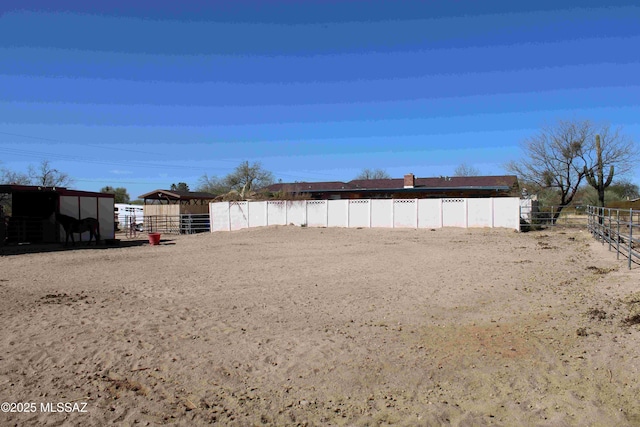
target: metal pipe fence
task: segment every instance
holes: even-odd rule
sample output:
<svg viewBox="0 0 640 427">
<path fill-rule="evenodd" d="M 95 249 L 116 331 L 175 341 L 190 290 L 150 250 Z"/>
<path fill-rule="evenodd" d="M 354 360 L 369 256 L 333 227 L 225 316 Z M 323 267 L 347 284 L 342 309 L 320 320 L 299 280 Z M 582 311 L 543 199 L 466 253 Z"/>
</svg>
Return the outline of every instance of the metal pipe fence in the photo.
<svg viewBox="0 0 640 427">
<path fill-rule="evenodd" d="M 532 230 L 542 227 L 560 226 L 573 227 L 583 227 L 587 225 L 588 221 L 588 217 L 586 213 L 586 207 L 582 206 L 551 206 L 537 207 L 533 209 L 529 207 L 526 208 L 521 206 L 521 211 L 520 215 L 521 221 L 521 230 L 525 231 Z"/>
<path fill-rule="evenodd" d="M 148 215 L 144 217 L 144 232 L 156 232 L 170 234 L 193 234 L 203 232 L 210 232 L 210 218 L 208 213 L 204 214 L 192 214 L 170 215 Z"/>
<path fill-rule="evenodd" d="M 615 249 L 617 253 L 618 260 L 621 254 L 628 258 L 628 268 L 631 269 L 633 263 L 639 264 L 640 254 L 637 249 L 640 244 L 640 210 L 596 207 L 592 206 L 588 206 L 587 210 L 588 218 L 588 228 L 594 238 L 601 241 L 603 245 L 608 244 L 610 250 Z"/>
</svg>

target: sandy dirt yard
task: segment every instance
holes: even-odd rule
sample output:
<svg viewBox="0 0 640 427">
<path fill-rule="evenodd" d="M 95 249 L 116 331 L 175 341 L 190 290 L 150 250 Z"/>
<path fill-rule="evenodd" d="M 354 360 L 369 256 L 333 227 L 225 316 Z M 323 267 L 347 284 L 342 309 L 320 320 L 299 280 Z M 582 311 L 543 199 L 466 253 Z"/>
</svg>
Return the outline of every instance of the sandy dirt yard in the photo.
<svg viewBox="0 0 640 427">
<path fill-rule="evenodd" d="M 77 248 L 15 255 L 17 249 L 5 248 L 0 259 L 0 400 L 17 412 L 0 412 L 0 425 L 170 425 L 373 426 L 383 425 L 622 426 L 640 425 L 640 325 L 640 267 L 628 271 L 625 260 L 619 260 L 585 231 L 564 229 L 518 233 L 511 230 L 314 229 L 288 226 L 186 236 L 164 236 L 160 246 L 124 241 L 122 247 Z"/>
</svg>

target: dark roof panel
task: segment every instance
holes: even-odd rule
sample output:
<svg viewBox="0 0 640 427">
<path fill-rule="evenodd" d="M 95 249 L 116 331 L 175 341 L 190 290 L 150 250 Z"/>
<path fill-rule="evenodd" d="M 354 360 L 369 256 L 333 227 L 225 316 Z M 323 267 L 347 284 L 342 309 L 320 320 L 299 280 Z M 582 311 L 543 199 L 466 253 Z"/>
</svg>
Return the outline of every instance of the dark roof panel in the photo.
<svg viewBox="0 0 640 427">
<path fill-rule="evenodd" d="M 140 199 L 163 200 L 167 198 L 177 200 L 211 200 L 216 197 L 214 194 L 202 192 L 188 192 L 158 189 L 139 196 Z"/>
<path fill-rule="evenodd" d="M 320 182 L 284 183 L 274 184 L 263 189 L 269 192 L 277 192 L 281 191 L 293 193 L 332 191 L 367 190 L 395 190 L 404 189 L 404 179 L 391 178 L 391 179 L 355 180 L 346 183 L 333 181 L 331 182 Z M 516 188 L 518 184 L 517 176 L 507 175 L 505 176 L 481 176 L 459 177 L 445 177 L 415 178 L 415 189 L 427 190 L 430 189 L 466 189 L 479 188 L 488 189 L 492 188 L 499 189 L 507 189 Z"/>
</svg>

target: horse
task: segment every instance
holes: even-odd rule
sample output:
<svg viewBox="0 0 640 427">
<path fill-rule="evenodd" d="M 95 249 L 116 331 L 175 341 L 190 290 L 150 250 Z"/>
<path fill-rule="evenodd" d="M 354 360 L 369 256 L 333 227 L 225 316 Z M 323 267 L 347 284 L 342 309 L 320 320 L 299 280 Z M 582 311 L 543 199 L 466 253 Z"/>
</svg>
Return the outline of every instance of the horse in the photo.
<svg viewBox="0 0 640 427">
<path fill-rule="evenodd" d="M 64 228 L 66 236 L 65 242 L 65 246 L 68 245 L 69 236 L 71 238 L 72 242 L 75 246 L 75 242 L 73 234 L 77 232 L 80 236 L 80 241 L 82 241 L 81 233 L 89 231 L 90 237 L 87 245 L 90 245 L 91 240 L 95 235 L 96 246 L 100 240 L 99 227 L 99 223 L 97 219 L 89 217 L 79 220 L 69 216 L 56 212 L 55 217 L 58 223 Z"/>
</svg>

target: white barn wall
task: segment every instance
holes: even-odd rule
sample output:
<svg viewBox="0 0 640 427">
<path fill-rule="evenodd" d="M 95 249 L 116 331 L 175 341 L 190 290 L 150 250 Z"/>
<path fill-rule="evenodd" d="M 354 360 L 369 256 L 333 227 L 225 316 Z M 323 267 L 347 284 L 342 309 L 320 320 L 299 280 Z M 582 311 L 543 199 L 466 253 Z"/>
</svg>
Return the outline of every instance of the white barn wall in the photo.
<svg viewBox="0 0 640 427">
<path fill-rule="evenodd" d="M 83 219 L 89 217 L 99 220 L 99 230 L 101 239 L 111 239 L 115 238 L 114 223 L 114 200 L 111 198 L 83 196 L 60 196 L 59 199 L 60 204 L 59 213 L 78 219 Z M 60 240 L 65 241 L 66 236 L 63 228 L 59 226 Z M 80 236 L 83 241 L 88 241 L 90 236 L 89 232 L 85 232 Z M 73 238 L 79 238 L 75 234 Z"/>
<path fill-rule="evenodd" d="M 78 215 L 79 211 L 78 206 L 78 196 L 60 196 L 59 199 L 59 213 L 65 215 L 78 219 Z M 66 237 L 63 227 L 58 227 L 59 231 L 60 241 L 64 242 Z"/>
<path fill-rule="evenodd" d="M 244 202 L 223 202 L 210 204 L 211 231 L 226 231 L 265 225 L 285 225 L 290 223 L 312 227 L 391 227 L 404 228 L 477 227 L 501 227 L 519 230 L 520 220 L 520 207 L 519 198 L 456 199 L 386 199 L 294 201 Z"/>
<path fill-rule="evenodd" d="M 349 200 L 349 222 L 348 227 L 352 228 L 365 227 L 367 228 L 371 226 L 370 219 L 370 200 L 366 199 L 356 199 L 354 200 Z"/>
<path fill-rule="evenodd" d="M 97 198 L 98 202 L 98 210 L 99 230 L 101 239 L 111 239 L 115 238 L 114 200 L 109 198 Z"/>
</svg>

